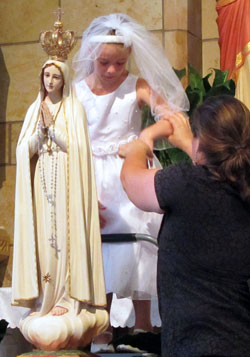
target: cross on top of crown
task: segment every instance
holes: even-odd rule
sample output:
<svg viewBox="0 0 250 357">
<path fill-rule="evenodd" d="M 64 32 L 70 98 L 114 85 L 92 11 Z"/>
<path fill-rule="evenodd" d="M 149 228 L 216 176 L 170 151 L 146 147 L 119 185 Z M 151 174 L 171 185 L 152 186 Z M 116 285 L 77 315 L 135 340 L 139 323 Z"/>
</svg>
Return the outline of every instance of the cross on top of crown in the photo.
<svg viewBox="0 0 250 357">
<path fill-rule="evenodd" d="M 61 21 L 62 16 L 64 13 L 61 8 L 60 5 L 60 3 L 58 9 L 53 12 L 53 13 L 57 15 L 58 19 L 58 21 L 62 22 Z"/>
</svg>

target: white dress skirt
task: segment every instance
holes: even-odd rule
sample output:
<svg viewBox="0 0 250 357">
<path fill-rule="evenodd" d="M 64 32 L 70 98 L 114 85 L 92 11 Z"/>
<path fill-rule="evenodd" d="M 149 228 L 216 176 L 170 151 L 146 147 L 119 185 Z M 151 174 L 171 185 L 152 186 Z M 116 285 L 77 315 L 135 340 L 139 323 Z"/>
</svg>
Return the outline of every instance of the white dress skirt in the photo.
<svg viewBox="0 0 250 357">
<path fill-rule="evenodd" d="M 129 74 L 117 90 L 106 95 L 99 96 L 92 93 L 84 80 L 76 84 L 76 94 L 86 111 L 95 169 L 99 202 L 106 208 L 100 212 L 106 221 L 106 225 L 102 230 L 101 234 L 128 233 L 137 233 L 146 234 L 157 237 L 163 215 L 142 211 L 134 206 L 123 189 L 120 179 L 120 173 L 123 161 L 118 155 L 118 146 L 134 139 L 139 135 L 141 128 L 141 111 L 138 106 L 136 96 L 136 87 L 137 77 Z M 157 301 L 156 276 L 157 260 L 157 247 L 151 243 L 143 241 L 132 243 L 103 243 L 103 255 L 106 293 L 116 293 L 116 306 L 111 306 L 111 323 L 116 326 L 129 326 L 129 316 L 125 320 L 124 311 L 119 312 L 121 306 L 128 310 L 132 307 L 130 303 L 118 301 L 120 297 L 138 300 L 152 300 Z M 152 321 L 153 325 L 159 325 L 159 315 L 156 307 Z M 121 319 L 114 314 L 121 314 Z"/>
</svg>

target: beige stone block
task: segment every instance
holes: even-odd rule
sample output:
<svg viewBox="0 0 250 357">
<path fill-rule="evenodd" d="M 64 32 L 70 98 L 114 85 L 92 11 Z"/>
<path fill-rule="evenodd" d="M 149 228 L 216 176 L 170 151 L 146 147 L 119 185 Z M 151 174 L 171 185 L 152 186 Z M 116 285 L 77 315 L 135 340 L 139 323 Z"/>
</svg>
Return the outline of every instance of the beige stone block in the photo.
<svg viewBox="0 0 250 357">
<path fill-rule="evenodd" d="M 0 287 L 9 287 L 11 286 L 12 264 L 12 257 L 9 256 L 9 257 L 1 261 L 0 262 Z"/>
<path fill-rule="evenodd" d="M 4 228 L 0 226 L 0 286 L 1 286 L 5 285 L 2 283 L 4 283 L 8 284 L 4 286 L 9 286 L 10 286 L 11 280 L 12 260 L 12 255 L 10 258 L 10 254 L 12 254 L 12 246 L 10 246 L 10 238 Z"/>
<path fill-rule="evenodd" d="M 12 279 L 12 275 L 13 257 L 13 246 L 14 245 L 10 244 L 9 253 L 9 257 L 6 261 L 2 262 L 2 264 L 1 269 L 2 267 L 3 280 L 2 287 L 11 287 Z"/>
<path fill-rule="evenodd" d="M 10 124 L 10 143 L 11 141 L 10 150 L 11 151 L 10 154 L 11 164 L 15 164 L 16 162 L 16 149 L 17 143 L 22 126 L 23 123 L 21 122 L 19 123 L 14 123 Z"/>
<path fill-rule="evenodd" d="M 200 73 L 202 73 L 202 40 L 199 38 L 195 36 L 190 33 L 188 33 L 188 58 L 187 62 Z"/>
<path fill-rule="evenodd" d="M 211 39 L 218 38 L 218 27 L 216 21 L 217 16 L 216 7 L 216 0 L 202 0 L 202 38 L 205 39 Z"/>
<path fill-rule="evenodd" d="M 187 67 L 187 35 L 186 31 L 174 31 L 172 32 L 166 32 L 165 35 L 165 51 L 170 63 L 173 68 L 178 69 L 182 69 Z M 187 86 L 187 76 L 185 76 L 181 81 L 184 88 Z"/>
<path fill-rule="evenodd" d="M 188 0 L 188 31 L 194 36 L 198 38 L 201 38 L 202 36 L 202 32 L 201 34 L 202 28 L 202 24 L 201 26 L 202 18 L 202 13 L 201 8 L 202 4 L 202 0 Z M 214 0 L 209 0 L 212 1 Z"/>
<path fill-rule="evenodd" d="M 162 29 L 162 0 L 152 0 L 148 1 L 140 0 L 115 0 L 111 1 L 103 0 L 86 1 L 80 0 L 62 0 L 62 6 L 65 13 L 64 18 L 65 28 L 70 28 L 76 31 L 78 35 L 82 35 L 82 33 L 89 25 L 94 18 L 112 13 L 124 13 L 134 18 L 140 23 L 150 30 L 157 30 Z"/>
<path fill-rule="evenodd" d="M 39 44 L 28 44 L 24 45 L 2 46 L 4 61 L 10 80 L 10 84 L 8 90 L 8 94 L 6 110 L 6 121 L 22 121 L 28 108 L 37 97 L 40 85 L 39 75 L 43 64 L 47 58 L 47 56 L 41 48 Z"/>
<path fill-rule="evenodd" d="M 187 61 L 187 33 L 184 31 L 168 31 L 170 32 L 165 32 L 165 51 L 172 66 L 173 67 L 177 69 L 181 69 L 185 67 L 186 67 Z"/>
<path fill-rule="evenodd" d="M 13 247 L 14 246 L 10 245 L 10 254 L 8 259 L 4 262 L 2 262 L 3 273 L 3 280 L 2 287 L 4 288 L 11 287 L 12 278 L 12 274 L 13 258 Z"/>
<path fill-rule="evenodd" d="M 0 123 L 0 164 L 5 164 L 9 163 L 9 128 L 8 124 L 4 123 Z"/>
<path fill-rule="evenodd" d="M 203 76 L 207 75 L 210 72 L 211 68 L 215 68 L 219 69 L 220 67 L 220 54 L 218 42 L 217 40 L 212 40 L 208 41 L 203 41 L 202 46 L 202 53 L 203 63 L 202 70 Z"/>
<path fill-rule="evenodd" d="M 81 44 L 81 38 L 78 38 L 77 36 L 77 41 L 74 47 L 70 53 L 68 57 L 68 60 L 67 61 L 69 65 L 70 69 L 70 75 L 73 80 L 74 77 L 74 72 L 72 68 L 72 61 L 75 55 L 80 48 Z"/>
<path fill-rule="evenodd" d="M 41 1 L 37 0 L 22 0 L 10 1 L 4 0 L 0 2 L 0 21 L 1 25 L 0 40 L 1 44 L 31 41 L 36 41 L 39 37 L 40 31 L 52 28 L 54 22 L 57 16 L 53 12 L 57 7 L 57 1 L 45 0 Z"/>
<path fill-rule="evenodd" d="M 136 65 L 135 60 L 132 55 L 130 58 L 128 64 L 128 68 L 129 72 L 130 72 L 136 75 L 140 76 L 140 72 Z M 162 39 L 162 32 L 160 31 L 158 32 L 153 32 L 154 36 L 159 40 L 159 46 L 162 46 L 163 48 Z M 149 55 L 150 57 L 150 54 Z"/>
<path fill-rule="evenodd" d="M 6 120 L 6 109 L 7 103 L 8 93 L 10 82 L 9 74 L 8 73 L 4 59 L 3 55 L 2 48 L 0 48 L 0 88 L 1 92 L 0 101 L 0 122 L 5 122 Z"/>
<path fill-rule="evenodd" d="M 149 1 L 139 0 L 115 0 L 111 1 L 103 0 L 88 1 L 78 0 L 62 0 L 62 9 L 64 13 L 63 17 L 64 29 L 70 29 L 78 32 L 79 37 L 94 18 L 100 16 L 117 12 L 126 13 L 141 23 L 149 29 L 158 30 L 162 28 L 162 0 L 153 0 Z M 39 37 L 40 31 L 52 29 L 57 16 L 53 13 L 57 8 L 57 1 L 43 0 L 42 2 L 38 0 L 28 1 L 30 0 L 21 0 L 17 1 L 0 1 L 0 20 L 1 26 L 0 43 L 12 43 L 32 41 L 37 41 Z"/>
<path fill-rule="evenodd" d="M 15 185 L 15 179 L 16 166 L 2 166 L 0 169 L 0 200 L 1 204 L 0 209 L 0 226 L 10 238 L 11 243 L 13 241 L 14 219 L 14 207 Z"/>
<path fill-rule="evenodd" d="M 178 30 L 182 29 L 187 30 L 188 7 L 188 1 L 186 0 L 164 0 L 164 29 L 167 30 Z"/>
<path fill-rule="evenodd" d="M 10 241 L 9 237 L 4 228 L 0 226 L 0 261 L 2 261 L 6 259 L 9 255 L 10 245 Z"/>
</svg>

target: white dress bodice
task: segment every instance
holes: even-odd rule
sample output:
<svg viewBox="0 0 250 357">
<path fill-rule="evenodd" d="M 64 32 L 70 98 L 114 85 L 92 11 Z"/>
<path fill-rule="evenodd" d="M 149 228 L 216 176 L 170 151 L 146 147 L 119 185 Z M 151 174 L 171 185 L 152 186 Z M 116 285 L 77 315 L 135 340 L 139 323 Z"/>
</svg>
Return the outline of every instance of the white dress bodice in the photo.
<svg viewBox="0 0 250 357">
<path fill-rule="evenodd" d="M 123 143 L 134 138 L 138 135 L 141 129 L 141 111 L 138 106 L 136 98 L 136 87 L 137 77 L 131 74 L 129 74 L 119 87 L 114 92 L 104 95 L 95 95 L 88 86 L 85 81 L 81 81 L 76 87 L 76 92 L 79 99 L 84 105 L 86 111 L 93 154 L 98 156 L 117 153 L 117 150 L 120 143 Z"/>
</svg>

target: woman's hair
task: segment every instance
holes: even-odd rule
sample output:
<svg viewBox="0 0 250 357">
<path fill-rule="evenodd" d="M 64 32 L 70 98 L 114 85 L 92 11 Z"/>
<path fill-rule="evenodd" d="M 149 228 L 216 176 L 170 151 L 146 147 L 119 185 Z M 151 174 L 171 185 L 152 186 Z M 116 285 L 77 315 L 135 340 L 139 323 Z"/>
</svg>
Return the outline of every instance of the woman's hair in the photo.
<svg viewBox="0 0 250 357">
<path fill-rule="evenodd" d="M 236 187 L 244 200 L 250 202 L 250 112 L 244 104 L 232 96 L 224 95 L 214 97 L 210 97 L 203 102 L 195 111 L 191 120 L 191 124 L 194 136 L 199 139 L 199 150 L 204 154 L 207 166 L 212 173 L 221 181 L 225 181 Z"/>
</svg>

